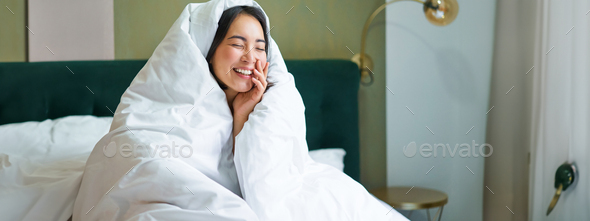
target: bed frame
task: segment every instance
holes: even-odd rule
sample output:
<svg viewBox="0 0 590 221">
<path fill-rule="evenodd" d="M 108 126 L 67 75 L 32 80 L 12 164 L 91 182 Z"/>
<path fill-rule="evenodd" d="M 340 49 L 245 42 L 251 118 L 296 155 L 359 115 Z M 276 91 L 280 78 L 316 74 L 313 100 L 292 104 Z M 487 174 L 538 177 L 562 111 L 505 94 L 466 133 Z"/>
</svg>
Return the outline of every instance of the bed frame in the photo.
<svg viewBox="0 0 590 221">
<path fill-rule="evenodd" d="M 29 121 L 39 121 L 73 115 L 111 116 L 120 101 L 120 97 L 147 60 L 121 60 L 117 61 L 88 61 L 0 63 L 0 125 L 4 124 Z M 296 84 L 306 106 L 307 143 L 310 150 L 339 147 L 346 150 L 344 172 L 354 179 L 360 181 L 358 110 L 359 73 L 356 64 L 345 60 L 287 60 L 286 65 L 295 78 Z"/>
</svg>

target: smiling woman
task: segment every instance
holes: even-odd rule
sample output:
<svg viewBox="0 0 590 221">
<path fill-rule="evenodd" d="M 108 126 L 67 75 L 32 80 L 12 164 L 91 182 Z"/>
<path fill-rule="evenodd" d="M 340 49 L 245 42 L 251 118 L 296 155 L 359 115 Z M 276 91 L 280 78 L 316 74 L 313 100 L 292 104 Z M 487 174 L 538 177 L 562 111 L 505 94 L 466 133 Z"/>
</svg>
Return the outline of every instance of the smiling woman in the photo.
<svg viewBox="0 0 590 221">
<path fill-rule="evenodd" d="M 207 55 L 206 59 L 209 64 L 209 68 L 214 77 L 228 96 L 228 102 L 234 98 L 240 92 L 249 92 L 257 82 L 256 75 L 257 71 L 265 75 L 264 68 L 267 64 L 266 60 L 268 47 L 267 43 L 268 37 L 266 33 L 267 25 L 264 15 L 261 10 L 254 7 L 246 6 L 235 6 L 224 11 L 219 21 L 217 30 L 210 49 Z M 264 82 L 268 84 L 265 91 L 272 86 L 272 83 Z M 259 61 L 262 70 L 257 70 Z"/>
<path fill-rule="evenodd" d="M 266 32 L 267 25 L 265 17 L 262 11 L 258 8 L 247 6 L 235 6 L 224 11 L 219 21 L 217 30 L 211 47 L 207 55 L 206 59 L 213 76 L 225 93 L 227 102 L 234 118 L 233 133 L 234 138 L 240 132 L 244 124 L 248 119 L 248 115 L 252 112 L 255 106 L 262 98 L 263 93 L 273 84 L 267 81 L 268 68 L 267 55 L 268 45 L 267 47 L 268 38 Z"/>
</svg>

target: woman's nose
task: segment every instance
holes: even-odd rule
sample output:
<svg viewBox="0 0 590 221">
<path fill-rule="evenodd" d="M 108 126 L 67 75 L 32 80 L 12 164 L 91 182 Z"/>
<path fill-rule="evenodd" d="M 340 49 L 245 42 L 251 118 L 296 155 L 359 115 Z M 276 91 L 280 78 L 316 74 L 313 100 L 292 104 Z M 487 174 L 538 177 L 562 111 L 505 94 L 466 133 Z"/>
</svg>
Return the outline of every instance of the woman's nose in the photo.
<svg viewBox="0 0 590 221">
<path fill-rule="evenodd" d="M 242 57 L 242 61 L 250 63 L 251 61 L 253 64 L 256 60 L 256 59 L 254 55 L 256 53 L 252 53 L 253 48 L 246 51 L 246 52 Z"/>
</svg>

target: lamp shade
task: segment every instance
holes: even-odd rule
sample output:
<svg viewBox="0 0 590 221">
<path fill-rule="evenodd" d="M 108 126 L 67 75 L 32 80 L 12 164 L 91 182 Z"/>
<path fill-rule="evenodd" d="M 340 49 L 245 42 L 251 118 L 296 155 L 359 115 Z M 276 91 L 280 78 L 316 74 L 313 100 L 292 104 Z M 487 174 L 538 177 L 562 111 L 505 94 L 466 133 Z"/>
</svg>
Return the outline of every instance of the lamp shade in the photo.
<svg viewBox="0 0 590 221">
<path fill-rule="evenodd" d="M 426 18 L 431 24 L 438 26 L 444 26 L 449 24 L 458 16 L 459 6 L 456 0 L 428 0 L 424 3 L 424 7 L 423 7 Z"/>
</svg>

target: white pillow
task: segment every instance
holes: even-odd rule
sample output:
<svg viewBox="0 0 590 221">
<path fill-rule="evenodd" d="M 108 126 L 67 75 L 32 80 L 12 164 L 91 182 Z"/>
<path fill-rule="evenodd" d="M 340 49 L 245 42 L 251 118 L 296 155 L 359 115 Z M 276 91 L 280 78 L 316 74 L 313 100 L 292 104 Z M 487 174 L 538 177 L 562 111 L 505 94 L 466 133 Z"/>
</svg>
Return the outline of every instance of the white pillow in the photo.
<svg viewBox="0 0 590 221">
<path fill-rule="evenodd" d="M 12 156 L 20 156 L 31 160 L 50 161 L 58 160 L 90 153 L 96 144 L 108 131 L 113 117 L 77 116 L 68 116 L 53 120 L 48 119 L 40 122 L 28 122 L 8 124 L 0 126 L 0 152 Z"/>
<path fill-rule="evenodd" d="M 341 171 L 343 171 L 344 167 L 344 156 L 346 155 L 346 151 L 344 149 L 340 148 L 326 148 L 324 149 L 320 149 L 309 151 L 309 154 L 312 159 L 317 162 L 320 163 L 326 164 L 334 167 Z"/>
</svg>

